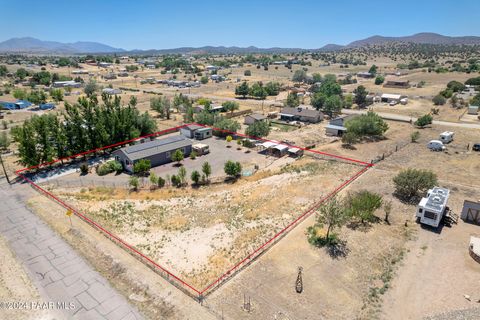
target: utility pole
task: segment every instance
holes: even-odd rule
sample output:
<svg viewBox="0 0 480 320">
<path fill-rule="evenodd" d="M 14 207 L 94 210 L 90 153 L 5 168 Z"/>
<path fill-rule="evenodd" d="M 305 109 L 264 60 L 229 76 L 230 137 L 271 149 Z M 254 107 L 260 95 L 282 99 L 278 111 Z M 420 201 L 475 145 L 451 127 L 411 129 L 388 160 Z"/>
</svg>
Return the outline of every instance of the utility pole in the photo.
<svg viewBox="0 0 480 320">
<path fill-rule="evenodd" d="M 2 166 L 4 173 L 5 176 L 8 183 L 10 184 L 10 180 L 6 170 L 4 164 L 1 154 L 0 155 L 0 162 Z"/>
</svg>

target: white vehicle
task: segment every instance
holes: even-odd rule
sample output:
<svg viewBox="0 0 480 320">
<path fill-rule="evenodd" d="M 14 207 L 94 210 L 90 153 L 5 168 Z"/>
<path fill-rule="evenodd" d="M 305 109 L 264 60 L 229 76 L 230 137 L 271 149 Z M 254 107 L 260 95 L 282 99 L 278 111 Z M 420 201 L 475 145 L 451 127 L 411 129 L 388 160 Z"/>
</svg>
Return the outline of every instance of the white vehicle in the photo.
<svg viewBox="0 0 480 320">
<path fill-rule="evenodd" d="M 442 151 L 446 149 L 442 141 L 438 140 L 431 140 L 427 145 L 428 148 L 433 151 Z"/>
<path fill-rule="evenodd" d="M 445 144 L 450 142 L 453 141 L 454 137 L 454 132 L 447 131 L 440 133 L 440 141 L 441 141 Z"/>
<path fill-rule="evenodd" d="M 447 201 L 448 201 L 450 191 L 448 189 L 439 187 L 435 187 L 427 191 L 427 197 L 422 198 L 420 202 L 417 207 L 416 217 L 419 218 L 420 223 L 434 227 L 438 227 L 444 215 L 448 213 Z"/>
</svg>

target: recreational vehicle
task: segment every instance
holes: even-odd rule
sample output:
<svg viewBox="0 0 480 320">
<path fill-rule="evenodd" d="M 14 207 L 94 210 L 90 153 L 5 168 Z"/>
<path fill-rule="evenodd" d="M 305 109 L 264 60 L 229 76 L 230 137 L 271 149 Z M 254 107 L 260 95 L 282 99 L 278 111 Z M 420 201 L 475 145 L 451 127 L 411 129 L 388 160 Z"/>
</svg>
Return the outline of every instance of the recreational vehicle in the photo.
<svg viewBox="0 0 480 320">
<path fill-rule="evenodd" d="M 433 151 L 442 151 L 446 149 L 442 141 L 438 140 L 431 140 L 427 145 L 428 148 Z"/>
<path fill-rule="evenodd" d="M 439 187 L 435 187 L 432 189 L 428 190 L 426 197 L 422 198 L 417 207 L 416 217 L 417 217 L 420 223 L 434 227 L 438 227 L 443 217 L 449 210 L 447 206 L 447 202 L 448 200 L 450 191 L 448 189 Z"/>
<path fill-rule="evenodd" d="M 440 141 L 445 144 L 450 142 L 453 141 L 454 136 L 454 132 L 447 131 L 440 133 Z"/>
</svg>

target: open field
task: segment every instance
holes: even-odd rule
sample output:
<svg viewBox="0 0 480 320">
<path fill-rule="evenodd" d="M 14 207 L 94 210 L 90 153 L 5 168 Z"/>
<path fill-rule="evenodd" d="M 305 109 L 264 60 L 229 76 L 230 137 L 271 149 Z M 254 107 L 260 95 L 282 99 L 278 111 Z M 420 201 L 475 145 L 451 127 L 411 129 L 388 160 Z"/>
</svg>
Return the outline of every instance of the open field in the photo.
<svg viewBox="0 0 480 320">
<path fill-rule="evenodd" d="M 360 170 L 358 166 L 335 161 L 318 160 L 307 156 L 292 163 L 259 171 L 251 177 L 243 178 L 235 183 L 210 185 L 205 187 L 184 189 L 168 188 L 155 191 L 144 191 L 130 193 L 126 190 L 107 187 L 66 189 L 51 186 L 47 188 L 62 199 L 71 204 L 129 243 L 197 288 L 202 288 L 214 280 L 229 267 L 240 260 L 270 238 L 321 198 L 325 196 Z M 306 190 L 305 185 L 311 186 Z"/>
</svg>

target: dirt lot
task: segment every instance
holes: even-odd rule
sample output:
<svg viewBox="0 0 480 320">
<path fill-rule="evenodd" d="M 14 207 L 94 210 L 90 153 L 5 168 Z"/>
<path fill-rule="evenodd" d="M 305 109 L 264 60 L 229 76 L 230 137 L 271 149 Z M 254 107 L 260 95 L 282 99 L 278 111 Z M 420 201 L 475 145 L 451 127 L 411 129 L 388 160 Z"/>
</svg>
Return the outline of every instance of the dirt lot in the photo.
<svg viewBox="0 0 480 320">
<path fill-rule="evenodd" d="M 202 288 L 211 282 L 229 267 L 244 257 L 298 216 L 316 201 L 324 196 L 362 168 L 358 166 L 334 161 L 318 160 L 309 157 L 281 166 L 271 166 L 266 170 L 260 170 L 254 175 L 229 184 L 216 184 L 199 188 L 178 189 L 170 187 L 152 192 L 147 190 L 129 194 L 127 190 L 104 187 L 76 189 L 49 188 L 53 193 L 58 195 L 116 234 L 184 279 L 197 288 Z M 307 190 L 303 187 L 307 184 L 312 186 Z"/>
</svg>

